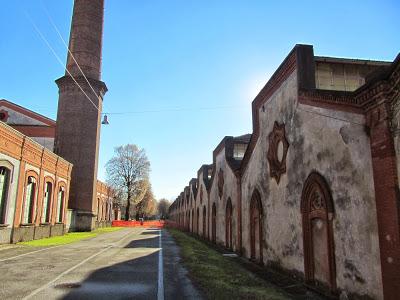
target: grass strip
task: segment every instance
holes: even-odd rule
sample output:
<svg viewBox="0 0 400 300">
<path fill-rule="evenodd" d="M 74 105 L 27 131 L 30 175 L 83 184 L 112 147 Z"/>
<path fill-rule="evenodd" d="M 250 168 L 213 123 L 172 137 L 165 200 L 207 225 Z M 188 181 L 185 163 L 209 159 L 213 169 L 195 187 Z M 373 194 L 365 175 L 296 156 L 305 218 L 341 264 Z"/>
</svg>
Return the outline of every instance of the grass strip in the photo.
<svg viewBox="0 0 400 300">
<path fill-rule="evenodd" d="M 281 299 L 291 299 L 278 288 L 259 278 L 241 266 L 231 258 L 221 256 L 223 255 L 199 240 L 175 229 L 168 229 L 178 245 L 181 249 L 181 254 L 183 263 L 188 270 L 191 278 L 197 283 L 209 299 L 272 299 L 276 300 Z"/>
<path fill-rule="evenodd" d="M 99 228 L 91 232 L 76 232 L 66 233 L 65 235 L 46 238 L 41 239 L 18 243 L 18 245 L 22 245 L 38 247 L 55 246 L 68 244 L 76 242 L 85 239 L 92 238 L 100 234 L 117 231 L 122 229 L 124 227 L 102 227 L 104 228 Z"/>
</svg>

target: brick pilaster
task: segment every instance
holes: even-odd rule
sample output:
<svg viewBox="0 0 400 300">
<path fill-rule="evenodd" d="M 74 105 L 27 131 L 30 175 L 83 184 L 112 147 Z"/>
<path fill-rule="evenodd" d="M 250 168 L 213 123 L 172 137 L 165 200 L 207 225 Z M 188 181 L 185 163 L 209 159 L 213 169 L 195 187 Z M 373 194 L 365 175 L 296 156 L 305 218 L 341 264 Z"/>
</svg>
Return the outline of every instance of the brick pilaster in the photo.
<svg viewBox="0 0 400 300">
<path fill-rule="evenodd" d="M 387 102 L 383 100 L 380 104 L 367 112 L 367 120 L 370 130 L 370 135 L 372 162 L 375 191 L 375 196 L 377 215 L 380 252 L 384 300 L 399 299 L 400 295 L 400 219 L 399 215 L 400 211 L 400 199 L 398 181 L 397 177 L 396 156 L 393 137 L 390 131 L 389 122 L 389 108 Z"/>
</svg>

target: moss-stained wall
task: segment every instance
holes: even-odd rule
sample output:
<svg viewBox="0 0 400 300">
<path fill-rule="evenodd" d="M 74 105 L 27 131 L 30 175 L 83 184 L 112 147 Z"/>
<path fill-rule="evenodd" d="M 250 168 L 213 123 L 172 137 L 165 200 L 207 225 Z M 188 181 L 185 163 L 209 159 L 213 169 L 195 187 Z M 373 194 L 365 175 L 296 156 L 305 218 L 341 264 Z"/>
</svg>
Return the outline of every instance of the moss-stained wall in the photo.
<svg viewBox="0 0 400 300">
<path fill-rule="evenodd" d="M 256 188 L 260 192 L 263 208 L 263 262 L 300 274 L 304 274 L 304 260 L 302 218 L 300 207 L 303 185 L 309 174 L 313 171 L 320 173 L 326 180 L 331 190 L 335 211 L 333 223 L 333 229 L 336 269 L 336 281 L 338 289 L 344 289 L 351 293 L 364 294 L 377 299 L 382 299 L 382 290 L 374 190 L 369 139 L 364 129 L 364 117 L 356 114 L 341 112 L 299 104 L 297 100 L 297 72 L 293 72 L 281 86 L 264 104 L 259 111 L 260 134 L 251 157 L 242 177 L 242 232 L 244 252 L 245 257 L 250 257 L 249 209 L 252 193 Z M 285 124 L 286 137 L 289 143 L 286 166 L 287 170 L 280 180 L 279 185 L 270 176 L 267 158 L 268 144 L 268 136 L 272 130 L 275 121 Z"/>
<path fill-rule="evenodd" d="M 216 203 L 217 210 L 216 231 L 216 237 L 217 243 L 226 246 L 226 209 L 229 197 L 231 199 L 232 207 L 232 246 L 236 251 L 237 239 L 237 180 L 232 170 L 226 161 L 225 148 L 223 148 L 216 157 L 215 177 L 213 181 L 210 193 L 210 199 Z M 221 169 L 224 176 L 224 183 L 223 194 L 221 198 L 219 197 L 218 188 L 218 174 Z M 210 229 L 211 227 L 211 218 L 210 220 Z"/>
</svg>

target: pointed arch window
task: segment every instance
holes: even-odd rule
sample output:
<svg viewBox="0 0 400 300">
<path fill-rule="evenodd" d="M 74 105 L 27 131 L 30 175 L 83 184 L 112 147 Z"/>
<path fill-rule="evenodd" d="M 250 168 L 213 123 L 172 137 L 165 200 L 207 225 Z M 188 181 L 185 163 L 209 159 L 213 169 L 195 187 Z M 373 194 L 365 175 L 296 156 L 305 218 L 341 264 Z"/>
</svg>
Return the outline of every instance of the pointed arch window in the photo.
<svg viewBox="0 0 400 300">
<path fill-rule="evenodd" d="M 316 286 L 328 286 L 332 290 L 336 290 L 336 276 L 334 250 L 333 221 L 334 217 L 334 210 L 332 197 L 327 182 L 320 174 L 314 172 L 309 175 L 306 181 L 303 188 L 301 203 L 301 207 L 303 227 L 304 260 L 306 281 Z"/>
<path fill-rule="evenodd" d="M 203 237 L 206 237 L 206 207 L 204 204 L 203 209 L 203 216 L 202 231 Z"/>
<path fill-rule="evenodd" d="M 256 189 L 252 196 L 250 206 L 250 251 L 251 259 L 252 259 L 262 264 L 263 262 L 263 246 L 262 248 L 263 242 L 263 212 L 260 193 Z"/>
<path fill-rule="evenodd" d="M 212 208 L 212 242 L 216 243 L 216 217 L 217 219 L 216 214 L 216 205 L 217 204 L 213 203 Z"/>
<path fill-rule="evenodd" d="M 228 198 L 227 204 L 226 207 L 226 216 L 225 227 L 226 225 L 225 231 L 225 235 L 226 235 L 225 239 L 226 243 L 226 247 L 229 249 L 233 249 L 232 236 L 232 222 L 233 210 L 231 200 L 231 198 Z"/>
</svg>

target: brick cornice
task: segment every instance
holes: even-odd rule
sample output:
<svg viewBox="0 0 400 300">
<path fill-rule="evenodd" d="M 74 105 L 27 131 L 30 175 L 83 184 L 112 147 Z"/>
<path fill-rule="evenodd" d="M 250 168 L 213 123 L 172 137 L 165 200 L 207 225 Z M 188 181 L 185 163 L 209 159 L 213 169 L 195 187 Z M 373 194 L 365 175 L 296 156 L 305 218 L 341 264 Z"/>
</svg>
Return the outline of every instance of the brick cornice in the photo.
<svg viewBox="0 0 400 300">
<path fill-rule="evenodd" d="M 38 145 L 32 141 L 28 139 L 25 139 L 22 150 L 22 160 L 26 161 L 26 162 L 39 168 L 41 167 L 41 163 L 44 149 L 45 148 Z"/>
<path fill-rule="evenodd" d="M 21 159 L 22 149 L 24 141 L 24 136 L 18 132 L 17 132 L 6 125 L 2 122 L 0 122 L 0 137 L 1 135 L 0 144 L 0 151 L 16 159 Z"/>
<path fill-rule="evenodd" d="M 46 149 L 43 151 L 42 162 L 42 168 L 47 171 L 50 172 L 55 173 L 57 169 L 57 164 L 58 156 Z"/>
<path fill-rule="evenodd" d="M 313 89 L 309 90 L 303 89 L 299 89 L 298 94 L 298 99 L 299 103 L 308 105 L 318 107 L 329 109 L 360 114 L 364 113 L 363 109 L 358 103 L 358 101 L 351 92 L 338 91 L 326 90 Z"/>
<path fill-rule="evenodd" d="M 75 82 L 71 77 L 72 76 L 63 76 L 55 81 L 59 88 L 60 92 L 63 91 L 73 88 L 74 89 L 79 89 L 79 88 Z M 103 97 L 104 95 L 108 90 L 106 84 L 102 81 L 90 78 L 87 78 L 93 88 L 101 94 L 99 96 Z M 85 93 L 88 88 L 91 92 L 91 90 L 86 80 L 83 76 L 74 76 L 74 77 L 76 81 L 85 91 Z"/>
</svg>

